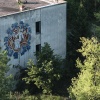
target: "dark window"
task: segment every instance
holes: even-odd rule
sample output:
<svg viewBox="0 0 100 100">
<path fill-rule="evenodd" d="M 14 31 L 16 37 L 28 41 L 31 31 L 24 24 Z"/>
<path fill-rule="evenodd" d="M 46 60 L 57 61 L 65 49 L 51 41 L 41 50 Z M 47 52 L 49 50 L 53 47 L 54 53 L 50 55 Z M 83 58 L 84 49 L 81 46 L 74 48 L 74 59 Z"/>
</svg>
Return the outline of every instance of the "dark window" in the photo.
<svg viewBox="0 0 100 100">
<path fill-rule="evenodd" d="M 39 33 L 41 33 L 41 22 L 39 21 L 37 22 L 36 23 L 36 31 L 37 35 Z"/>
<path fill-rule="evenodd" d="M 41 50 L 41 44 L 37 44 L 39 45 L 36 45 L 36 53 L 40 52 Z"/>
</svg>

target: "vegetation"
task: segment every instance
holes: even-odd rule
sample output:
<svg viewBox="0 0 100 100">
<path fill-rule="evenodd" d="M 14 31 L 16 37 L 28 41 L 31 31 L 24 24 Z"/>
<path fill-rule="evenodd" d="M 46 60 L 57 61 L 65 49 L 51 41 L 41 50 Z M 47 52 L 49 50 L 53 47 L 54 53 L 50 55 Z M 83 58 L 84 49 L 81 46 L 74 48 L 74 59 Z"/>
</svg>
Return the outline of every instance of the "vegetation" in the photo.
<svg viewBox="0 0 100 100">
<path fill-rule="evenodd" d="M 88 16 L 89 18 L 88 13 L 86 9 L 84 4 L 85 1 L 88 1 L 86 0 L 85 0 L 84 1 L 84 2 L 82 2 L 83 0 L 72 0 L 68 0 L 68 30 L 67 35 L 68 33 L 67 45 L 68 49 L 67 47 L 67 63 L 69 75 L 71 78 L 75 76 L 76 76 L 77 72 L 79 72 L 78 67 L 77 69 L 75 65 L 77 57 L 80 57 L 82 60 L 83 58 L 76 50 L 80 48 L 81 47 L 81 43 L 79 41 L 81 36 L 82 37 L 90 37 L 91 35 L 90 29 L 91 25 L 91 21 L 89 21 Z"/>
<path fill-rule="evenodd" d="M 7 57 L 7 55 L 6 51 L 1 51 L 0 49 L 0 100 L 3 99 L 1 100 L 5 100 L 7 98 L 8 94 L 12 89 L 13 84 L 12 83 L 12 76 L 10 75 L 6 75 L 7 71 L 9 70 L 9 66 L 7 64 L 9 60 Z"/>
<path fill-rule="evenodd" d="M 78 50 L 85 58 L 85 60 L 83 62 L 78 58 L 76 62 L 77 62 L 77 65 L 76 65 L 79 69 L 80 67 L 80 73 L 78 74 L 78 78 L 73 78 L 72 81 L 72 86 L 70 86 L 69 91 L 70 96 L 72 99 L 72 100 L 76 99 L 74 100 L 99 100 L 100 98 L 100 43 L 94 38 L 89 39 L 83 38 L 81 38 L 82 44 L 82 48 Z"/>
<path fill-rule="evenodd" d="M 62 67 L 61 69 L 62 63 L 62 61 L 59 56 L 55 55 L 54 54 L 52 49 L 51 49 L 49 44 L 45 43 L 44 45 L 45 46 L 41 48 L 41 52 L 38 52 L 37 57 L 37 65 L 34 65 L 34 64 L 31 59 L 28 63 L 28 65 L 31 67 L 28 67 L 27 74 L 28 72 L 28 77 L 27 77 L 23 79 L 27 82 L 25 83 L 33 82 L 34 82 L 34 83 L 38 88 L 42 88 L 43 89 L 43 93 L 47 93 L 48 94 L 52 93 L 52 88 L 57 80 L 59 80 L 62 74 L 61 75 L 62 71 Z"/>
<path fill-rule="evenodd" d="M 67 50 L 66 65 L 63 64 L 63 60 L 58 55 L 54 55 L 54 52 L 48 43 L 45 43 L 44 47 L 41 48 L 41 52 L 35 53 L 35 55 L 37 59 L 37 63 L 35 64 L 34 65 L 33 60 L 28 60 L 28 65 L 26 69 L 22 69 L 16 74 L 20 76 L 17 78 L 18 84 L 17 82 L 16 88 L 12 93 L 10 92 L 12 90 L 12 76 L 7 74 L 8 70 L 9 70 L 9 66 L 7 65 L 9 60 L 7 57 L 7 53 L 4 51 L 0 51 L 0 99 L 3 100 L 9 99 L 13 100 L 19 100 L 17 99 L 26 100 L 63 100 L 67 98 L 61 97 L 62 94 L 63 95 L 68 94 L 66 93 L 64 94 L 64 87 L 68 93 L 71 100 L 99 100 L 100 98 L 100 46 L 100 0 L 66 0 L 68 1 L 67 5 L 68 5 L 67 11 L 68 25 L 67 30 L 68 28 L 67 37 Z M 19 7 L 21 7 L 21 11 L 23 5 L 21 1 L 22 0 L 16 0 L 18 3 Z M 60 96 L 53 96 L 55 94 L 60 95 Z M 59 90 L 62 90 L 59 94 L 58 93 Z M 81 37 L 81 41 L 80 43 L 80 39 Z M 71 84 L 71 80 L 72 78 L 72 82 Z M 60 88 L 56 87 L 59 86 Z M 64 67 L 61 66 L 64 65 Z M 28 89 L 28 91 L 25 90 Z M 67 90 L 68 87 L 68 92 Z M 41 93 L 42 90 L 42 95 Z"/>
<path fill-rule="evenodd" d="M 98 39 L 100 32 L 97 32 L 97 27 L 100 29 L 100 27 L 97 26 L 99 26 L 100 26 L 100 23 L 98 19 L 97 18 L 97 14 L 100 14 L 97 12 L 100 12 L 100 1 L 98 0 L 91 0 L 93 1 L 89 0 L 68 0 L 68 32 L 67 47 L 68 47 L 67 50 L 67 68 L 68 76 L 71 77 L 67 80 L 69 80 L 69 85 L 71 84 L 70 79 L 74 77 L 77 77 L 77 73 L 81 72 L 80 71 L 78 67 L 76 67 L 76 59 L 79 57 L 82 62 L 84 61 L 84 57 L 80 54 L 82 53 L 77 52 L 77 49 L 81 48 L 82 44 L 82 43 L 78 41 L 80 41 L 80 37 L 92 38 L 90 37 L 92 36 L 96 36 Z"/>
<path fill-rule="evenodd" d="M 63 100 L 67 98 L 59 96 L 47 95 L 35 95 L 35 96 L 28 94 L 30 93 L 26 90 L 21 94 L 17 92 L 14 94 L 10 94 L 10 98 L 8 99 L 13 100 Z"/>
<path fill-rule="evenodd" d="M 82 38 L 82 42 L 79 42 L 80 41 L 80 37 L 84 37 L 89 38 L 87 37 L 95 36 L 98 40 L 98 44 L 100 40 L 100 4 L 100 0 L 68 0 L 68 43 L 68 48 L 67 65 L 68 69 L 67 71 L 69 72 L 70 80 L 72 77 L 72 84 L 69 89 L 69 93 L 72 100 L 94 100 L 98 99 L 100 94 L 99 95 L 100 90 L 97 89 L 97 87 L 99 87 L 100 84 L 98 84 L 98 86 L 93 86 L 92 76 L 94 75 L 93 72 L 91 77 L 91 71 L 95 71 L 94 69 L 88 70 L 91 66 L 89 60 L 88 60 L 89 58 L 85 56 L 80 54 L 81 52 L 83 55 L 84 51 L 85 53 L 88 52 L 84 50 L 92 50 L 89 52 L 92 52 L 93 46 L 92 48 L 92 40 L 88 40 L 89 39 Z M 92 59 L 93 62 L 98 63 L 98 61 L 95 61 L 95 58 L 90 57 L 90 61 Z M 78 52 L 77 53 L 77 49 L 81 48 L 82 45 L 82 50 Z M 97 92 L 92 92 L 97 90 L 98 92 L 96 96 L 95 93 Z M 76 63 L 76 59 L 79 57 L 80 58 Z M 88 68 L 83 70 L 83 67 L 86 68 L 87 67 Z M 99 58 L 99 51 L 97 54 Z M 85 45 L 83 48 L 82 43 Z M 97 49 L 95 46 L 95 50 Z M 98 77 L 100 77 L 99 74 Z M 100 69 L 99 67 L 98 70 Z M 75 77 L 77 78 L 73 78 L 74 77 Z M 84 40 L 84 44 L 83 42 Z M 97 65 L 96 67 L 98 67 Z M 77 74 L 78 73 L 80 74 Z"/>
<path fill-rule="evenodd" d="M 98 39 L 100 42 L 100 12 L 98 12 L 94 14 L 96 19 L 96 21 L 93 25 L 93 30 L 94 34 Z"/>
</svg>

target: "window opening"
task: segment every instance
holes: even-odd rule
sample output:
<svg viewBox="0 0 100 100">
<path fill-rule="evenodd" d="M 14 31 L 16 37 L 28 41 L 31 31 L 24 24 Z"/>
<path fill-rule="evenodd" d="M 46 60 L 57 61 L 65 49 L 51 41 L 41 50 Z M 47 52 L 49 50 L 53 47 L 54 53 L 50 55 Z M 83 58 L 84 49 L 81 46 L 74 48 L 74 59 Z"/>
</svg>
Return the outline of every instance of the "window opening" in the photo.
<svg viewBox="0 0 100 100">
<path fill-rule="evenodd" d="M 39 45 L 36 45 L 36 54 L 41 51 L 41 44 L 37 44 Z"/>
<path fill-rule="evenodd" d="M 42 32 L 41 31 L 41 22 L 39 21 L 37 22 L 36 23 L 36 34 L 40 33 L 39 34 Z"/>
</svg>

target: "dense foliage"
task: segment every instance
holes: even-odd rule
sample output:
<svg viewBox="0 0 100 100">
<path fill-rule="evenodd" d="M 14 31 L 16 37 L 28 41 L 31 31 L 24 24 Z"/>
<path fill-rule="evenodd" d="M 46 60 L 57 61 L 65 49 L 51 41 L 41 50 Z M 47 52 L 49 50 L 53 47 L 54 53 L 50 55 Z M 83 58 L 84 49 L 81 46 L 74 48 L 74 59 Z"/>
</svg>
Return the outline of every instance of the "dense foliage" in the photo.
<svg viewBox="0 0 100 100">
<path fill-rule="evenodd" d="M 0 100 L 3 99 L 1 100 L 5 100 L 7 98 L 7 94 L 12 90 L 12 84 L 13 86 L 12 81 L 12 76 L 10 75 L 6 75 L 9 68 L 9 66 L 7 64 L 9 60 L 7 57 L 7 55 L 6 51 L 1 51 L 0 49 Z"/>
<path fill-rule="evenodd" d="M 9 99 L 12 100 L 63 100 L 67 98 L 60 96 L 47 95 L 41 94 L 43 95 L 30 95 L 28 91 L 26 90 L 21 94 L 17 92 L 14 94 L 10 93 L 10 95 Z"/>
<path fill-rule="evenodd" d="M 100 11 L 94 14 L 96 19 L 95 23 L 93 25 L 93 30 L 94 34 L 98 39 L 100 42 Z"/>
<path fill-rule="evenodd" d="M 63 98 L 53 96 L 41 95 L 34 96 L 29 94 L 25 91 L 23 90 L 28 89 L 31 94 L 40 93 L 38 90 L 40 89 L 41 90 L 42 89 L 44 93 L 48 94 L 54 92 L 53 89 L 60 91 L 58 87 L 62 87 L 61 91 L 65 89 L 62 88 L 66 88 L 71 84 L 71 77 L 72 79 L 72 84 L 69 88 L 68 91 L 69 89 L 70 98 L 73 100 L 98 100 L 100 99 L 99 94 L 100 96 L 100 63 L 99 65 L 100 59 L 100 0 L 67 0 L 67 29 L 67 56 L 67 60 L 66 71 L 62 66 L 62 59 L 58 55 L 54 55 L 54 52 L 48 44 L 46 42 L 44 47 L 42 47 L 41 52 L 36 53 L 35 55 L 37 59 L 37 64 L 34 64 L 32 60 L 29 60 L 28 64 L 28 68 L 26 72 L 25 73 L 25 69 L 21 69 L 17 74 L 17 77 L 19 74 L 18 81 L 17 79 L 18 84 L 16 86 L 16 91 L 19 91 L 13 93 L 8 96 L 9 91 L 13 90 L 12 89 L 11 79 L 12 76 L 6 74 L 9 69 L 9 67 L 7 64 L 9 60 L 7 56 L 6 52 L 1 52 L 0 50 L 0 100 L 4 100 L 8 97 L 7 96 L 11 99 L 19 100 L 17 99 L 26 100 L 48 100 L 62 100 Z M 89 39 L 85 39 L 88 37 L 92 37 L 90 36 L 94 36 L 98 39 L 93 38 Z M 78 41 L 80 41 L 80 37 L 87 37 L 85 38 L 81 38 L 82 43 Z M 19 5 L 21 4 L 22 6 L 22 2 L 20 2 Z M 29 82 L 29 85 L 25 84 Z M 25 81 L 22 80 L 23 77 Z M 65 85 L 66 83 L 67 81 L 67 86 Z M 78 48 L 78 52 L 76 51 Z M 63 76 L 62 78 L 62 74 L 63 72 Z M 63 91 L 62 94 L 64 94 Z M 72 78 L 75 77 L 77 78 Z"/>
<path fill-rule="evenodd" d="M 34 82 L 34 83 L 38 88 L 42 88 L 43 89 L 43 93 L 52 93 L 52 89 L 57 80 L 59 80 L 62 74 L 61 75 L 62 71 L 62 67 L 61 69 L 62 61 L 58 55 L 54 55 L 54 53 L 49 44 L 47 42 L 46 44 L 45 42 L 44 47 L 41 48 L 41 52 L 38 52 L 37 57 L 37 63 L 35 66 L 31 59 L 28 63 L 30 67 L 28 67 L 27 74 L 28 72 L 28 77 L 27 77 L 23 79 L 27 82 L 26 83 Z"/>
<path fill-rule="evenodd" d="M 87 2 L 85 5 L 83 4 L 85 3 L 80 0 L 68 0 L 68 16 L 67 14 L 68 18 L 68 25 L 67 29 L 68 27 L 67 36 L 68 34 L 67 38 L 68 36 L 67 41 L 67 63 L 69 75 L 70 77 L 74 77 L 79 70 L 75 67 L 75 62 L 77 58 L 77 57 L 81 57 L 81 59 L 83 59 L 79 53 L 75 51 L 81 47 L 81 43 L 79 43 L 80 37 L 89 37 L 91 34 L 90 35 L 91 31 L 90 33 L 91 21 L 87 18 L 89 18 L 88 13 L 90 12 L 87 12 L 86 7 L 90 5 L 88 4 L 91 4 L 91 3 L 87 4 Z M 86 4 L 88 5 L 86 6 L 85 6 Z"/>
<path fill-rule="evenodd" d="M 72 81 L 72 86 L 70 86 L 69 91 L 70 96 L 72 99 L 72 100 L 76 99 L 74 100 L 100 100 L 100 43 L 96 40 L 98 39 L 92 38 L 90 39 L 82 38 L 81 37 L 82 45 L 81 49 L 78 50 L 85 58 L 84 62 L 82 63 L 80 59 L 77 59 L 76 63 L 77 63 L 76 65 L 79 69 L 80 67 L 80 73 L 78 74 L 78 78 L 73 78 Z"/>
</svg>

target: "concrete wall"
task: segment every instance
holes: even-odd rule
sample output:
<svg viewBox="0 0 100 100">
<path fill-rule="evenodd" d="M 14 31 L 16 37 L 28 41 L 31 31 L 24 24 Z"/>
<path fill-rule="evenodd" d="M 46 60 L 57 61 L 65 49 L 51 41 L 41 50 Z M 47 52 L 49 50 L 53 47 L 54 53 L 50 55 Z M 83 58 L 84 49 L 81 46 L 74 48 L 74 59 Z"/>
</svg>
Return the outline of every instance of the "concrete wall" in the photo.
<svg viewBox="0 0 100 100">
<path fill-rule="evenodd" d="M 44 44 L 44 42 L 48 42 L 50 45 L 52 49 L 54 49 L 55 54 L 62 56 L 62 58 L 65 58 L 66 54 L 66 21 L 66 3 L 62 3 L 62 4 L 51 5 L 49 6 L 38 8 L 36 9 L 23 12 L 17 13 L 14 14 L 1 17 L 0 18 L 0 47 L 4 50 L 6 48 L 4 39 L 6 38 L 4 37 L 8 37 L 7 30 L 8 28 L 12 28 L 12 25 L 17 22 L 19 24 L 21 20 L 22 22 L 23 20 L 24 24 L 28 24 L 31 29 L 31 32 L 29 34 L 31 35 L 30 44 L 30 49 L 26 51 L 22 56 L 20 53 L 22 51 L 19 51 L 18 55 L 18 59 L 15 59 L 14 56 L 10 56 L 10 60 L 11 59 L 9 63 L 13 65 L 18 65 L 18 64 L 24 67 L 27 63 L 28 59 L 32 58 L 33 59 L 35 60 L 34 52 L 36 51 L 36 44 L 41 44 L 42 47 Z M 35 24 L 36 21 L 41 21 L 41 34 L 36 35 Z M 12 70 L 12 65 L 11 68 L 11 72 L 15 73 L 14 72 L 14 70 Z M 14 50 L 13 52 L 15 52 Z"/>
<path fill-rule="evenodd" d="M 65 58 L 66 54 L 66 4 L 60 4 L 62 5 L 57 5 L 49 7 L 45 8 L 47 9 L 43 8 L 41 11 L 41 28 L 42 26 L 41 30 L 42 28 L 41 39 L 41 43 L 43 46 L 44 42 L 48 42 L 51 46 L 52 49 L 54 49 L 54 52 L 59 55 L 63 57 L 61 58 Z"/>
</svg>

